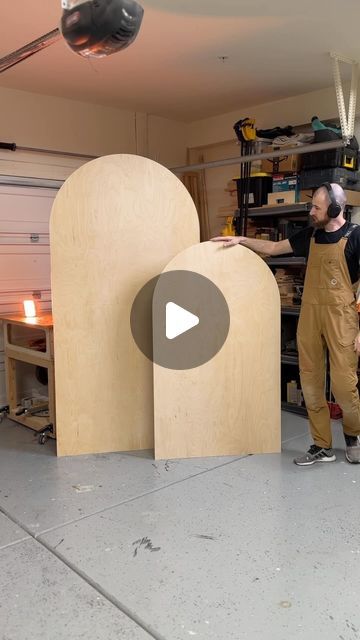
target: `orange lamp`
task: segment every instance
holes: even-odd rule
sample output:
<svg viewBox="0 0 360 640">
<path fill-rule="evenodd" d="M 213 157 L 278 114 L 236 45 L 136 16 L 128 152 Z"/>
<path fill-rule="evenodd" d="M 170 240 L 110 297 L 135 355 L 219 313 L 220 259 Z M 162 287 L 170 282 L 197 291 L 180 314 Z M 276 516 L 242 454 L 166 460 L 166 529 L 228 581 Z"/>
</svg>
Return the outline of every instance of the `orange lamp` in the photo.
<svg viewBox="0 0 360 640">
<path fill-rule="evenodd" d="M 28 318 L 32 318 L 36 317 L 36 311 L 35 302 L 32 300 L 25 300 L 23 303 L 25 317 Z"/>
</svg>

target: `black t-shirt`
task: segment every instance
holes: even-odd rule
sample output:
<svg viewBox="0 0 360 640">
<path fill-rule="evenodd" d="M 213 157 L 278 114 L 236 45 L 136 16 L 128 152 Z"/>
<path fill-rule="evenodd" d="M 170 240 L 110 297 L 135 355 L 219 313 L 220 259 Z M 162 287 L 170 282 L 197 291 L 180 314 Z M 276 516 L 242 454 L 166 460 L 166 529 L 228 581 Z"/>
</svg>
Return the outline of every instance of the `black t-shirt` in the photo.
<svg viewBox="0 0 360 640">
<path fill-rule="evenodd" d="M 356 225 L 347 241 L 345 249 L 345 256 L 347 263 L 352 284 L 359 279 L 360 271 L 359 263 L 360 259 L 360 226 Z M 310 248 L 310 242 L 313 232 L 313 227 L 308 227 L 290 236 L 289 241 L 295 256 L 308 257 Z M 343 237 L 350 227 L 351 222 L 347 222 L 339 229 L 332 232 L 328 232 L 323 229 L 317 229 L 315 233 L 315 242 L 321 244 L 336 243 Z"/>
</svg>

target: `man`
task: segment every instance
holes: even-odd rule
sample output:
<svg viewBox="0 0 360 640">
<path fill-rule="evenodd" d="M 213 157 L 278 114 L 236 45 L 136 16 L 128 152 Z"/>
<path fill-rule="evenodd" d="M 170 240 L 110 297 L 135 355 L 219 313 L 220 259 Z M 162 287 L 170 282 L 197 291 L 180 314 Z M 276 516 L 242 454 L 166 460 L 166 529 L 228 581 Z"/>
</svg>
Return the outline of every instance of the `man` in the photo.
<svg viewBox="0 0 360 640">
<path fill-rule="evenodd" d="M 225 247 L 241 244 L 256 252 L 271 256 L 291 253 L 308 258 L 297 335 L 301 385 L 308 413 L 313 444 L 307 452 L 293 460 L 298 465 L 305 466 L 320 462 L 331 462 L 336 460 L 332 442 L 330 415 L 324 389 L 326 347 L 328 348 L 330 361 L 330 376 L 332 392 L 343 413 L 343 426 L 346 448 L 346 460 L 351 463 L 360 463 L 360 403 L 357 385 L 357 369 L 360 352 L 360 336 L 355 294 L 359 277 L 360 243 L 360 227 L 345 220 L 344 215 L 346 197 L 341 185 L 325 183 L 314 192 L 310 214 L 312 226 L 299 231 L 288 239 L 277 242 L 254 239 L 240 236 L 234 237 L 215 237 L 213 241 L 222 241 Z"/>
</svg>

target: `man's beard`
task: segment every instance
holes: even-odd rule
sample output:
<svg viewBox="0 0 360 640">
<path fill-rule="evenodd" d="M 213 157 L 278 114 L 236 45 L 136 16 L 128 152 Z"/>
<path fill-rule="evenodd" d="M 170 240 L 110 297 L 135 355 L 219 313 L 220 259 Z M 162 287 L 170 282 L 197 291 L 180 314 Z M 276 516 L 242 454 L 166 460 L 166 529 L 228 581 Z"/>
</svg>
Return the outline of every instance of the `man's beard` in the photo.
<svg viewBox="0 0 360 640">
<path fill-rule="evenodd" d="M 326 218 L 324 220 L 320 221 L 316 220 L 311 216 L 310 217 L 310 226 L 311 226 L 316 229 L 323 229 L 326 227 L 330 220 L 330 219 L 327 215 Z"/>
</svg>

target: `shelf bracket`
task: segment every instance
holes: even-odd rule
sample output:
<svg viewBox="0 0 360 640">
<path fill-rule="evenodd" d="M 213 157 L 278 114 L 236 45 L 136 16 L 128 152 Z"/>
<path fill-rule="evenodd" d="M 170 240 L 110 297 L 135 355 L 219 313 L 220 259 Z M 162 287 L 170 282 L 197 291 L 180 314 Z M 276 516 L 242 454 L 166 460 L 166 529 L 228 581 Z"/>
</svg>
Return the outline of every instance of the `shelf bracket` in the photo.
<svg viewBox="0 0 360 640">
<path fill-rule="evenodd" d="M 334 81 L 338 108 L 341 128 L 343 137 L 347 144 L 354 135 L 354 133 L 357 93 L 359 70 L 359 63 L 336 53 L 329 53 L 332 60 Z M 350 65 L 352 73 L 350 90 L 348 114 L 346 113 L 346 109 L 343 89 L 340 68 L 340 62 Z"/>
</svg>

